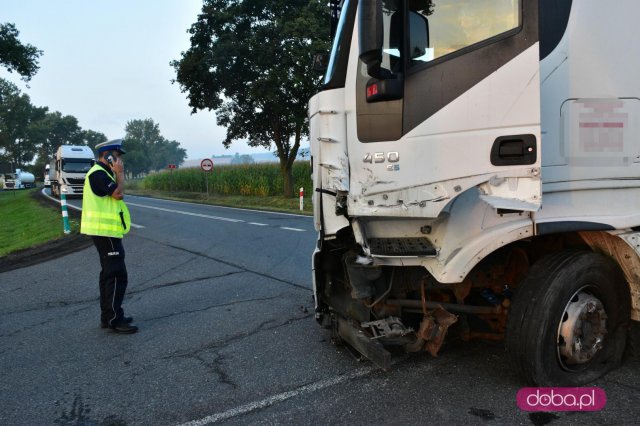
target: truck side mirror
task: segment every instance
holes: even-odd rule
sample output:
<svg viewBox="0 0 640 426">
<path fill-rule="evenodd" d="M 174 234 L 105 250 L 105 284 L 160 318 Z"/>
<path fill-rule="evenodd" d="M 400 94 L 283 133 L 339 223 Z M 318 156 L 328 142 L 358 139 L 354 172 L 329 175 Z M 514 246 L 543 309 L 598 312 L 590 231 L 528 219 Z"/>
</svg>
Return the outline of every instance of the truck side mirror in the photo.
<svg viewBox="0 0 640 426">
<path fill-rule="evenodd" d="M 420 14 L 412 11 L 409 11 L 409 51 L 411 60 L 416 60 L 425 62 L 432 59 L 428 53 L 429 43 L 429 27 L 427 18 Z"/>
<path fill-rule="evenodd" d="M 383 41 L 383 21 L 382 0 L 359 0 L 358 13 L 359 35 L 359 57 L 367 66 L 367 72 L 371 77 L 378 78 L 382 78 L 386 77 L 381 69 Z"/>
</svg>

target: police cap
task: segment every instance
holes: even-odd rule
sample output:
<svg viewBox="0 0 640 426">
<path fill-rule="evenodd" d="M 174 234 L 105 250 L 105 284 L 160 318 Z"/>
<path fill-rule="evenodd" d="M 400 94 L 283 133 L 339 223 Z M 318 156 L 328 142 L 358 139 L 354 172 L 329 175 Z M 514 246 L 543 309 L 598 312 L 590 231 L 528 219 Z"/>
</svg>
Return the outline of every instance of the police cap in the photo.
<svg viewBox="0 0 640 426">
<path fill-rule="evenodd" d="M 126 153 L 122 147 L 123 139 L 116 139 L 114 140 L 108 141 L 97 144 L 95 148 L 99 154 L 106 151 L 118 151 L 121 155 Z"/>
</svg>

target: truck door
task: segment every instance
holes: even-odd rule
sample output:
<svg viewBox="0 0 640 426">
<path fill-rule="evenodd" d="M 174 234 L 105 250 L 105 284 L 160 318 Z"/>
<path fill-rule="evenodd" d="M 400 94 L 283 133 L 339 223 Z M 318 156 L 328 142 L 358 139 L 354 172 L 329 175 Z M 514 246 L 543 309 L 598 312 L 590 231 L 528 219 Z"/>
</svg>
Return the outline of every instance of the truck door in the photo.
<svg viewBox="0 0 640 426">
<path fill-rule="evenodd" d="M 504 0 L 372 1 L 360 0 L 358 24 L 360 63 L 355 86 L 357 143 L 349 146 L 351 174 L 352 215 L 395 215 L 394 208 L 404 216 L 435 217 L 451 198 L 473 187 L 478 188 L 480 198 L 496 208 L 535 212 L 541 205 L 540 163 L 541 159 L 538 6 L 538 0 Z"/>
</svg>

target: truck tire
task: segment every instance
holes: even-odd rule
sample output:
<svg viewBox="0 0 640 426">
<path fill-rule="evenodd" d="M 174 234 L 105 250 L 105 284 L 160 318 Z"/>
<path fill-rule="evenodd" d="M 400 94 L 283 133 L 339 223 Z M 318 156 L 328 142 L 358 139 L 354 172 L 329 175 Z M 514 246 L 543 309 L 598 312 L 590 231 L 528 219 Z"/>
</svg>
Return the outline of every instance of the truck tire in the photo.
<svg viewBox="0 0 640 426">
<path fill-rule="evenodd" d="M 630 297 L 629 288 L 617 264 L 603 255 L 588 251 L 565 251 L 552 254 L 533 265 L 528 275 L 521 284 L 514 298 L 507 322 L 505 341 L 508 354 L 514 366 L 529 383 L 541 386 L 580 386 L 593 381 L 619 365 L 624 352 L 630 317 Z"/>
</svg>

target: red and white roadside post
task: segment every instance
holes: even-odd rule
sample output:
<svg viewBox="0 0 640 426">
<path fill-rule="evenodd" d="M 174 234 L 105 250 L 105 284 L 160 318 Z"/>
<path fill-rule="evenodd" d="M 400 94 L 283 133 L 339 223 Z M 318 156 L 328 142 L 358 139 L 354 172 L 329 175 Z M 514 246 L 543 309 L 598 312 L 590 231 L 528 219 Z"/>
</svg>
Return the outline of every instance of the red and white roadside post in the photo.
<svg viewBox="0 0 640 426">
<path fill-rule="evenodd" d="M 299 191 L 300 203 L 300 211 L 303 211 L 304 205 L 304 188 L 302 187 L 301 186 Z"/>
</svg>

